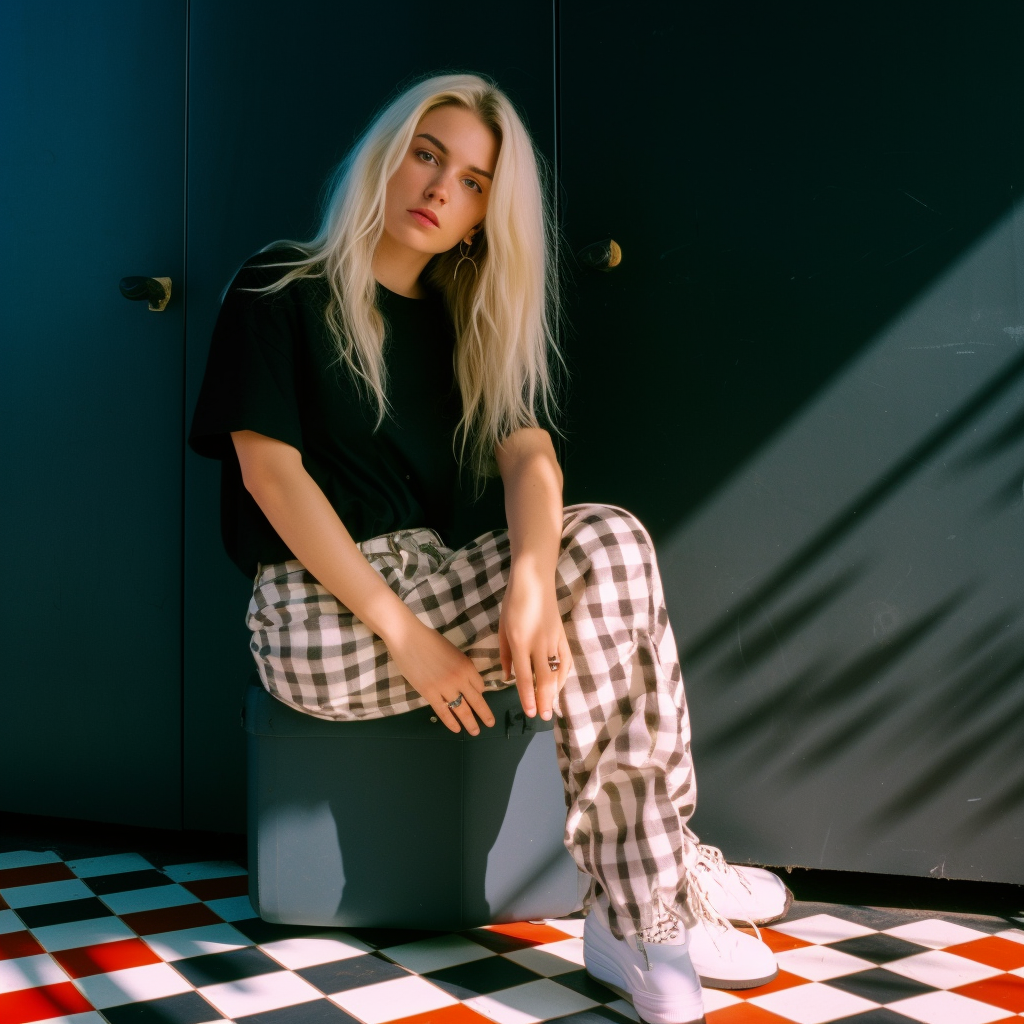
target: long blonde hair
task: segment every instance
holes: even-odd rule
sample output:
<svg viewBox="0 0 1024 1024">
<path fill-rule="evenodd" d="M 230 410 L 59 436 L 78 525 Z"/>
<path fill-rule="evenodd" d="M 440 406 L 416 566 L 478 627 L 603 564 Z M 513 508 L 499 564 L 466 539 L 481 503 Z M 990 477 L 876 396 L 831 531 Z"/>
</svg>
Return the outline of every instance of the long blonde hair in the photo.
<svg viewBox="0 0 1024 1024">
<path fill-rule="evenodd" d="M 303 276 L 326 276 L 331 292 L 324 316 L 338 348 L 338 356 L 377 404 L 379 426 L 387 412 L 383 317 L 375 306 L 376 282 L 371 270 L 371 259 L 384 230 L 385 187 L 405 155 L 421 117 L 436 106 L 457 105 L 474 112 L 496 137 L 500 146 L 483 229 L 476 234 L 471 253 L 477 272 L 470 274 L 464 266 L 452 280 L 460 247 L 433 256 L 425 269 L 426 279 L 442 293 L 456 331 L 454 362 L 463 410 L 456 434 L 460 441 L 457 458 L 464 463 L 468 445 L 470 469 L 478 494 L 486 477 L 496 474 L 492 449 L 516 429 L 537 425 L 538 409 L 551 421 L 555 412 L 553 367 L 562 362 L 554 328 L 560 317 L 556 266 L 557 234 L 548 164 L 533 142 L 512 102 L 493 82 L 475 74 L 446 74 L 427 78 L 410 86 L 379 112 L 332 174 L 320 230 L 309 243 L 282 239 L 265 247 L 263 251 L 288 244 L 307 254 L 302 259 L 278 265 L 292 268 L 263 291 L 275 291 Z"/>
</svg>

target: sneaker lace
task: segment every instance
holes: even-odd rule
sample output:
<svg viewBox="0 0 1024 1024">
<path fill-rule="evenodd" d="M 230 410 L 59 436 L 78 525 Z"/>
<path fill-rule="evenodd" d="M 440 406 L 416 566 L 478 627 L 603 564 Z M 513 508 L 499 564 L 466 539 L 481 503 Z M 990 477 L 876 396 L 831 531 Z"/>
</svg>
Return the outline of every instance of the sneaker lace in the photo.
<svg viewBox="0 0 1024 1024">
<path fill-rule="evenodd" d="M 753 892 L 743 875 L 727 862 L 720 849 L 700 843 L 697 848 L 697 854 L 696 869 L 712 873 L 720 873 L 739 880 L 748 893 Z"/>
<path fill-rule="evenodd" d="M 701 873 L 698 869 L 689 876 L 687 890 L 687 905 L 696 918 L 711 925 L 707 930 L 709 937 L 717 950 L 722 951 L 716 939 L 716 934 L 726 934 L 734 929 L 732 922 L 719 912 L 714 906 L 704 886 Z M 720 869 L 720 864 L 732 872 L 732 867 L 726 863 L 720 851 L 712 847 L 703 847 L 700 849 L 711 851 L 706 859 L 712 861 L 709 866 L 702 856 L 698 861 L 698 866 L 705 862 L 705 870 Z M 751 926 L 759 942 L 762 935 L 757 925 L 749 919 L 744 921 Z M 744 885 L 750 891 L 741 873 L 734 872 Z"/>
</svg>

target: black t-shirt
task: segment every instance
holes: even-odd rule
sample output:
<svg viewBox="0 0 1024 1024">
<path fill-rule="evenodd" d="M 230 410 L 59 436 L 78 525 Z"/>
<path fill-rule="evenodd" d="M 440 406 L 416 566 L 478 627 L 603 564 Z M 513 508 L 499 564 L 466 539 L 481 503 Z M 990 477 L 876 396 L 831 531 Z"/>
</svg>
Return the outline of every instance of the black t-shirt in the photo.
<svg viewBox="0 0 1024 1024">
<path fill-rule="evenodd" d="M 426 526 L 444 536 L 452 519 L 460 481 L 452 442 L 462 406 L 453 369 L 454 329 L 440 292 L 431 291 L 423 300 L 404 297 L 377 284 L 377 305 L 387 324 L 384 352 L 389 412 L 376 431 L 377 406 L 356 383 L 351 371 L 337 361 L 337 349 L 323 317 L 329 294 L 325 278 L 301 278 L 272 294 L 241 291 L 240 287 L 257 287 L 276 281 L 288 269 L 266 265 L 296 258 L 296 251 L 279 249 L 252 256 L 237 274 L 226 295 L 215 326 L 205 374 L 188 441 L 197 454 L 223 460 L 221 499 L 222 536 L 229 555 L 245 574 L 253 576 L 258 565 L 294 558 L 243 484 L 230 432 L 247 428 L 298 448 L 306 470 L 320 487 L 356 542 L 396 530 Z"/>
</svg>

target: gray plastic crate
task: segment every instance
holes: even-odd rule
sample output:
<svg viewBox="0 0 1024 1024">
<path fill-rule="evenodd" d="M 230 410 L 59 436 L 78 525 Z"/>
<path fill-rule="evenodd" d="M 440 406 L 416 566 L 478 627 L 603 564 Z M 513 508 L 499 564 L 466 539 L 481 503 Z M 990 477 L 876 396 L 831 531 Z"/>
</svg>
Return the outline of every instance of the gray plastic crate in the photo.
<svg viewBox="0 0 1024 1024">
<path fill-rule="evenodd" d="M 305 715 L 274 699 L 256 680 L 247 689 L 244 717 L 248 751 L 248 836 L 251 903 L 261 918 L 272 922 L 326 926 L 380 926 L 455 930 L 487 924 L 564 916 L 581 908 L 589 881 L 563 846 L 566 808 L 550 722 L 524 717 L 515 687 L 485 694 L 497 724 L 477 737 L 452 733 L 440 722 L 430 722 L 431 708 L 363 722 L 332 722 Z"/>
</svg>

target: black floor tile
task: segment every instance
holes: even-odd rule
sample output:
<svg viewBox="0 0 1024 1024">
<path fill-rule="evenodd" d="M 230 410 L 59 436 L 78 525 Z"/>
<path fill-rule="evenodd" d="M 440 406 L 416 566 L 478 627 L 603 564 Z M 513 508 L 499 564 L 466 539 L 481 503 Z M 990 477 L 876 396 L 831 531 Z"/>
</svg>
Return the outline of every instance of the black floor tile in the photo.
<svg viewBox="0 0 1024 1024">
<path fill-rule="evenodd" d="M 620 1014 L 606 1006 L 599 1006 L 593 1008 L 557 1018 L 548 1019 L 544 1024 L 610 1024 L 635 1024 L 632 1019 Z"/>
<path fill-rule="evenodd" d="M 172 966 L 196 987 L 232 981 L 282 971 L 282 966 L 265 953 L 253 946 L 221 953 L 205 954 L 173 961 Z"/>
<path fill-rule="evenodd" d="M 424 977 L 457 999 L 466 999 L 538 980 L 540 975 L 499 955 L 477 960 L 426 973 Z"/>
<path fill-rule="evenodd" d="M 481 928 L 469 930 L 459 933 L 475 942 L 496 953 L 505 953 L 533 947 L 540 943 L 531 940 L 519 938 Z"/>
<path fill-rule="evenodd" d="M 880 968 L 876 968 L 828 980 L 825 984 L 833 988 L 879 1003 L 890 1003 L 902 999 L 937 991 L 934 987 Z"/>
<path fill-rule="evenodd" d="M 373 954 L 362 954 L 342 960 L 301 969 L 294 972 L 328 995 L 367 985 L 409 976 L 413 973 L 400 966 Z"/>
<path fill-rule="evenodd" d="M 256 944 L 261 944 L 279 940 L 300 937 L 308 935 L 322 933 L 325 929 L 321 927 L 277 924 L 255 917 L 231 922 L 232 926 L 238 930 Z"/>
<path fill-rule="evenodd" d="M 894 936 L 878 933 L 844 940 L 830 944 L 829 948 L 878 964 L 886 963 L 928 951 L 928 947 L 909 942 Z"/>
<path fill-rule="evenodd" d="M 345 931 L 369 945 L 379 948 L 428 939 L 449 933 L 443 930 L 426 930 L 391 928 L 356 927 L 352 928 L 344 927 Z"/>
<path fill-rule="evenodd" d="M 917 920 L 937 916 L 928 912 L 906 911 L 895 909 L 851 905 L 839 908 L 837 912 L 833 912 L 833 916 L 870 928 L 881 931 Z"/>
<path fill-rule="evenodd" d="M 28 907 L 17 908 L 17 914 L 28 928 L 35 928 L 115 915 L 96 897 L 79 899 Z"/>
<path fill-rule="evenodd" d="M 598 1002 L 615 1001 L 620 996 L 590 976 L 585 969 L 581 969 L 557 975 L 549 979 L 555 982 Z"/>
<path fill-rule="evenodd" d="M 359 1022 L 327 999 L 319 999 L 270 1011 L 235 1018 L 236 1024 L 359 1024 Z"/>
<path fill-rule="evenodd" d="M 131 1003 L 120 1006 L 104 1008 L 101 1014 L 112 1024 L 196 1024 L 220 1019 L 221 1014 L 196 992 L 187 992 L 181 994 L 140 1002 Z"/>
<path fill-rule="evenodd" d="M 171 880 L 162 872 L 155 869 L 147 869 L 84 878 L 80 880 L 97 895 L 101 895 L 173 884 Z"/>
</svg>

